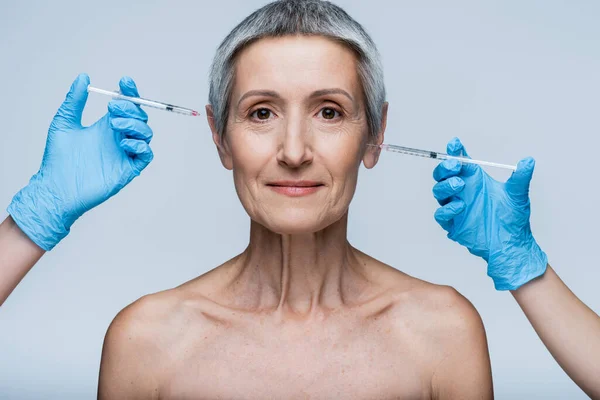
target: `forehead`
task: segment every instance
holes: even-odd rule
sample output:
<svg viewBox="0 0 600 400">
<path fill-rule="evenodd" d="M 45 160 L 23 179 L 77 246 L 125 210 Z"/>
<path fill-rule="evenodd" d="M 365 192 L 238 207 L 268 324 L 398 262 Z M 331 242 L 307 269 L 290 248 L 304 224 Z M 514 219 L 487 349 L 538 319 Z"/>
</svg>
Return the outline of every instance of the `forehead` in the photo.
<svg viewBox="0 0 600 400">
<path fill-rule="evenodd" d="M 352 50 L 343 44 L 322 36 L 283 36 L 285 37 L 263 38 L 258 40 L 242 50 L 236 59 L 234 96 L 251 89 L 270 89 L 279 91 L 283 93 L 293 91 L 312 91 L 324 88 L 338 87 L 357 94 L 360 89 L 360 85 L 357 69 L 357 56 Z"/>
</svg>

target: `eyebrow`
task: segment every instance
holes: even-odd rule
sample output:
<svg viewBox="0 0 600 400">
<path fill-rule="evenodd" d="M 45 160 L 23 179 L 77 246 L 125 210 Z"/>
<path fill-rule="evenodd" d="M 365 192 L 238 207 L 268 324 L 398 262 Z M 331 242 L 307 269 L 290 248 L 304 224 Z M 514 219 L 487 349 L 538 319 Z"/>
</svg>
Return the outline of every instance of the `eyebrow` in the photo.
<svg viewBox="0 0 600 400">
<path fill-rule="evenodd" d="M 329 89 L 323 89 L 315 91 L 307 98 L 312 99 L 326 95 L 335 94 L 340 94 L 346 96 L 354 105 L 354 99 L 349 93 L 342 89 L 338 88 L 333 88 Z M 245 99 L 252 96 L 261 96 L 272 97 L 278 99 L 283 98 L 277 92 L 268 90 L 250 90 L 243 95 L 238 102 L 237 105 L 239 108 L 240 103 Z"/>
</svg>

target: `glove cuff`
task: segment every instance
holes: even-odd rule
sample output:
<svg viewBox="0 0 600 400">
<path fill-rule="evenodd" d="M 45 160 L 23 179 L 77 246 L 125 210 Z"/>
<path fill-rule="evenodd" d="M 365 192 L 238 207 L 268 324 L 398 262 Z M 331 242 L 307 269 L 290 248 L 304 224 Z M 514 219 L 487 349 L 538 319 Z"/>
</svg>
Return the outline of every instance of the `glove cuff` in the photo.
<svg viewBox="0 0 600 400">
<path fill-rule="evenodd" d="M 21 189 L 13 198 L 7 209 L 7 211 L 22 231 L 37 245 L 45 251 L 50 251 L 69 233 L 70 229 L 64 225 L 60 210 L 58 199 L 38 184 L 37 174 L 32 177 L 28 186 Z"/>
<path fill-rule="evenodd" d="M 546 253 L 542 251 L 533 238 L 531 242 L 526 246 L 515 251 L 508 252 L 498 257 L 494 261 L 494 267 L 492 268 L 488 265 L 488 275 L 494 280 L 495 289 L 500 291 L 507 290 L 514 290 L 534 279 L 544 274 L 547 268 L 548 260 Z M 496 273 L 492 276 L 489 271 L 502 271 L 500 275 Z"/>
</svg>

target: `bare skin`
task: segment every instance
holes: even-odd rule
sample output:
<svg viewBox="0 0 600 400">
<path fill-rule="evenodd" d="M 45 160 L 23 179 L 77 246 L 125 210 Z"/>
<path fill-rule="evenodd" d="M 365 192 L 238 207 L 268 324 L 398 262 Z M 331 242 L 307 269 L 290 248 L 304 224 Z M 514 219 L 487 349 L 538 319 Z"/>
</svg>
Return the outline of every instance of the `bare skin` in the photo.
<svg viewBox="0 0 600 400">
<path fill-rule="evenodd" d="M 250 242 L 244 253 L 204 275 L 177 288 L 145 297 L 122 311 L 110 326 L 105 340 L 100 373 L 99 398 L 224 399 L 423 399 L 488 399 L 493 397 L 489 358 L 483 324 L 471 304 L 451 288 L 435 286 L 406 275 L 354 249 L 347 241 L 347 212 L 354 192 L 360 163 L 371 169 L 377 162 L 378 151 L 367 149 L 368 134 L 362 92 L 354 53 L 345 46 L 322 37 L 287 37 L 261 39 L 239 53 L 227 129 L 222 139 L 216 130 L 211 107 L 207 107 L 208 120 L 223 166 L 232 170 L 236 191 L 251 220 Z M 299 181 L 310 182 L 315 191 L 301 196 L 282 193 L 281 188 L 293 181 L 294 193 L 301 190 Z M 382 126 L 375 141 L 382 143 L 388 104 L 384 105 Z"/>
<path fill-rule="evenodd" d="M 534 280 L 511 292 L 541 339 L 558 363 L 574 382 L 592 399 L 600 399 L 600 349 L 600 317 L 580 300 L 563 282 L 553 269 L 548 265 L 546 272 L 539 278 Z"/>
<path fill-rule="evenodd" d="M 46 252 L 28 238 L 9 215 L 0 225 L 0 307 L 18 284 L 37 262 Z"/>
<path fill-rule="evenodd" d="M 243 254 L 206 274 L 173 290 L 146 296 L 125 309 L 114 319 L 106 337 L 101 367 L 99 398 L 491 398 L 491 383 L 485 336 L 479 317 L 469 303 L 451 288 L 435 286 L 410 277 L 353 249 L 346 240 L 347 204 L 353 190 L 358 160 L 368 168 L 374 167 L 379 153 L 360 150 L 364 122 L 352 103 L 346 108 L 351 111 L 347 122 L 336 125 L 330 148 L 320 135 L 329 129 L 299 116 L 323 105 L 300 102 L 307 90 L 289 93 L 271 105 L 282 117 L 291 111 L 292 117 L 282 120 L 289 123 L 275 128 L 253 126 L 240 110 L 232 109 L 232 119 L 224 143 L 215 138 L 223 164 L 233 170 L 241 200 L 253 220 L 249 248 Z M 512 293 L 549 350 L 569 375 L 592 398 L 600 398 L 596 360 L 600 357 L 600 318 L 576 297 L 549 267 L 545 275 Z M 304 213 L 316 204 L 261 196 L 255 165 L 272 167 L 265 160 L 271 156 L 281 169 L 276 173 L 294 178 L 310 166 L 321 165 L 311 177 L 321 179 L 334 195 L 322 202 L 320 212 Z M 24 235 L 10 216 L 0 225 L 0 305 L 45 252 Z M 335 78 L 349 76 L 344 67 L 350 64 L 338 53 L 332 53 L 330 68 L 316 66 L 311 76 L 309 65 L 291 57 L 273 53 L 293 63 L 270 71 L 280 83 L 307 75 L 312 78 L 326 76 L 327 82 L 315 82 L 316 87 L 345 86 L 355 100 L 359 95 L 355 83 L 335 82 Z M 262 87 L 278 87 L 257 70 L 238 69 L 236 100 L 252 86 L 248 78 L 260 77 Z M 292 77 L 274 75 L 273 71 L 292 71 Z M 277 144 L 272 153 L 258 151 Z M 302 71 L 294 70 L 294 64 L 306 66 Z M 264 66 L 268 55 L 259 55 Z M 252 66 L 252 57 L 243 66 Z"/>
<path fill-rule="evenodd" d="M 284 263 L 275 276 L 266 275 L 256 262 L 251 249 L 206 274 L 175 289 L 144 297 L 121 312 L 114 321 L 105 340 L 100 379 L 99 398 L 222 399 L 416 399 L 492 398 L 491 374 L 484 330 L 478 314 L 469 302 L 451 288 L 433 285 L 408 276 L 360 252 L 347 244 L 340 252 L 348 263 L 342 268 L 331 268 L 326 273 L 333 278 L 328 284 L 314 289 L 295 310 L 290 307 L 291 283 L 322 271 L 302 271 L 295 269 L 293 263 Z M 273 250 L 274 254 L 295 245 L 284 238 Z M 327 229 L 343 229 L 344 220 Z M 253 229 L 271 235 L 254 223 Z"/>
</svg>

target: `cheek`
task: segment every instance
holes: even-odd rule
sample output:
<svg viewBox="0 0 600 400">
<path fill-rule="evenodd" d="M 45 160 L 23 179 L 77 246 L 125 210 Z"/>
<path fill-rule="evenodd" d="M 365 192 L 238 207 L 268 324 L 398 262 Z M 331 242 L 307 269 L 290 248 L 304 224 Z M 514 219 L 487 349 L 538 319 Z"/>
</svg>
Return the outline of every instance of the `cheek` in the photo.
<svg viewBox="0 0 600 400">
<path fill-rule="evenodd" d="M 251 173 L 253 170 L 256 174 L 273 156 L 273 150 L 272 141 L 268 137 L 262 136 L 252 133 L 243 132 L 232 137 L 230 141 L 230 145 L 234 169 L 244 172 Z"/>
<path fill-rule="evenodd" d="M 361 142 L 357 134 L 350 134 L 342 132 L 323 140 L 316 147 L 320 158 L 334 177 L 339 179 L 345 177 L 352 179 L 356 174 L 361 161 Z"/>
<path fill-rule="evenodd" d="M 246 132 L 238 132 L 239 134 L 232 135 L 229 142 L 231 151 L 233 170 L 233 174 L 235 189 L 242 204 L 246 211 L 251 215 L 255 212 L 254 208 L 256 201 L 260 196 L 260 184 L 261 176 L 273 158 L 273 152 L 271 144 L 269 140 L 265 140 L 266 137 Z"/>
<path fill-rule="evenodd" d="M 345 143 L 339 143 L 337 147 L 333 146 L 325 146 L 319 149 L 319 157 L 325 168 L 330 173 L 333 185 L 331 194 L 331 200 L 336 204 L 346 207 L 351 200 L 356 188 L 356 184 L 361 160 L 360 153 L 360 146 L 357 144 L 350 145 Z"/>
</svg>

